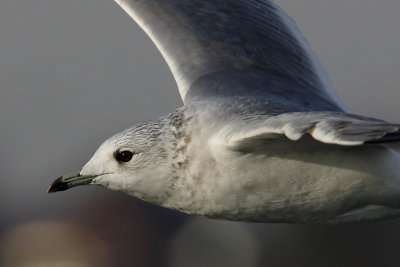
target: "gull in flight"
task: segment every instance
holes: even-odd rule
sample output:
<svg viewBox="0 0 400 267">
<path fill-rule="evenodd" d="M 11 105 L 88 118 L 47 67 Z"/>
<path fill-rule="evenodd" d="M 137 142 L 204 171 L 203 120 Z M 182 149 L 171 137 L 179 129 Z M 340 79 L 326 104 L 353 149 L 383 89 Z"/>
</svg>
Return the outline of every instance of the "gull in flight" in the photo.
<svg viewBox="0 0 400 267">
<path fill-rule="evenodd" d="M 75 173 L 59 177 L 51 185 L 48 192 L 62 191 L 79 185 L 98 184 L 171 209 L 218 219 L 261 222 L 312 223 L 345 223 L 392 218 L 400 215 L 400 158 L 398 146 L 400 139 L 400 125 L 350 113 L 337 96 L 326 73 L 316 57 L 290 17 L 271 0 L 115 0 L 119 5 L 132 17 L 149 36 L 163 55 L 175 78 L 184 106 L 159 119 L 134 126 L 111 137 L 102 144 L 82 169 Z"/>
</svg>

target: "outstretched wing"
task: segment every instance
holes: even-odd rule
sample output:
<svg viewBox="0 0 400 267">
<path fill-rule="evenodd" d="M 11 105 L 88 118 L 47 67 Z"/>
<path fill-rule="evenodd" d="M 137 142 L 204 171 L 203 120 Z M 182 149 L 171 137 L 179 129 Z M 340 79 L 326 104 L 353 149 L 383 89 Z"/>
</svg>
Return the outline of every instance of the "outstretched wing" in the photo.
<svg viewBox="0 0 400 267">
<path fill-rule="evenodd" d="M 322 143 L 329 144 L 353 146 L 370 143 L 391 142 L 400 141 L 400 124 L 393 124 L 370 118 L 345 113 L 323 112 L 297 112 L 293 113 L 288 113 L 263 119 L 262 117 L 248 121 L 238 121 L 225 127 L 217 136 L 223 139 L 223 143 L 234 150 L 241 150 L 245 151 L 254 149 L 257 146 L 261 146 L 277 140 L 288 139 L 296 141 L 307 135 L 311 136 L 314 140 Z"/>
<path fill-rule="evenodd" d="M 327 75 L 293 22 L 285 13 L 270 0 L 115 0 L 143 29 L 155 43 L 167 62 L 177 82 L 180 94 L 185 104 L 196 98 L 217 94 L 221 95 L 255 95 L 260 98 L 270 99 L 270 90 L 275 98 L 277 93 L 282 96 L 296 94 L 317 104 L 315 109 L 341 110 L 342 106 L 334 91 Z"/>
</svg>

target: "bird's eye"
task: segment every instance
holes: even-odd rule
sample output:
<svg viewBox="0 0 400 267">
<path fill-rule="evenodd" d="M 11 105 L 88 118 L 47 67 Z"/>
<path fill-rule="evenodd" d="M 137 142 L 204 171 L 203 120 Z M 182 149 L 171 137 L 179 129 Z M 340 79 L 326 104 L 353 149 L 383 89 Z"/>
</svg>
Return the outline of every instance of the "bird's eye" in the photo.
<svg viewBox="0 0 400 267">
<path fill-rule="evenodd" d="M 115 158 L 118 162 L 129 162 L 132 158 L 134 153 L 130 151 L 123 151 L 116 153 Z"/>
</svg>

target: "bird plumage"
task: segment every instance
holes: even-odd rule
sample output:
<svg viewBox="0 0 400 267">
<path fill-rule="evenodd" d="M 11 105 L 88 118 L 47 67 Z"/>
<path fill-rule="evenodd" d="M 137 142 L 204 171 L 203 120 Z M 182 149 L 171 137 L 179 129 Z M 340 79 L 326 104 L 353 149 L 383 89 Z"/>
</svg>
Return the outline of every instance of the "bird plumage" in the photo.
<svg viewBox="0 0 400 267">
<path fill-rule="evenodd" d="M 71 187 L 90 183 L 102 185 L 162 206 L 214 218 L 262 222 L 319 223 L 341 223 L 392 218 L 400 215 L 400 157 L 396 143 L 400 140 L 400 125 L 349 113 L 337 96 L 324 70 L 293 22 L 282 10 L 269 0 L 115 0 L 145 30 L 164 56 L 177 82 L 184 106 L 157 120 L 134 126 L 106 140 L 78 174 L 58 178 L 49 188 L 49 192 L 65 190 Z M 130 156 L 126 158 L 117 157 L 122 153 Z"/>
</svg>

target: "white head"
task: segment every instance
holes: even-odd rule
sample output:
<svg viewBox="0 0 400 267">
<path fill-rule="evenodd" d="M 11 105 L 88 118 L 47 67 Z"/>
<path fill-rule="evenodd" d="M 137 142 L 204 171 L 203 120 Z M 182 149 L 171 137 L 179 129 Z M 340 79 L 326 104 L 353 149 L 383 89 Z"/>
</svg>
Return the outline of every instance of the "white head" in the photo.
<svg viewBox="0 0 400 267">
<path fill-rule="evenodd" d="M 99 184 L 114 190 L 118 190 L 150 202 L 158 204 L 162 204 L 169 195 L 169 184 L 171 180 L 171 168 L 166 145 L 169 143 L 165 139 L 170 137 L 168 130 L 166 132 L 163 121 L 155 121 L 135 126 L 115 135 L 104 142 L 98 149 L 90 160 L 86 164 L 79 173 L 73 175 L 60 177 L 49 187 L 49 192 L 53 192 L 65 190 L 78 185 L 87 184 Z"/>
</svg>

